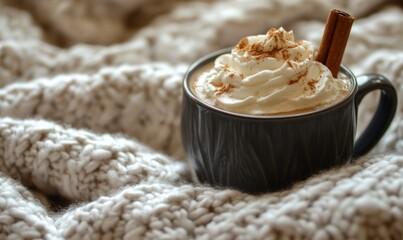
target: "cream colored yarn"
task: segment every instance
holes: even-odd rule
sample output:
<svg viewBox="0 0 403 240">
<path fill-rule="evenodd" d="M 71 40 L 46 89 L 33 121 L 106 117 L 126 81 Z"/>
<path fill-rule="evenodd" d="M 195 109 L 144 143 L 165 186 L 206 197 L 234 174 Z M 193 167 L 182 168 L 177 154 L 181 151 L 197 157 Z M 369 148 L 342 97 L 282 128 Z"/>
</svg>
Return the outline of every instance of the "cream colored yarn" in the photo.
<svg viewBox="0 0 403 240">
<path fill-rule="evenodd" d="M 95 1 L 38 0 L 34 1 L 0 1 L 0 239 L 318 239 L 403 239 L 403 132 L 401 100 L 393 123 L 381 141 L 370 154 L 349 165 L 323 172 L 287 190 L 255 196 L 228 189 L 219 189 L 191 182 L 190 173 L 180 141 L 181 82 L 186 69 L 194 60 L 212 51 L 233 45 L 244 35 L 264 33 L 267 28 L 281 26 L 294 30 L 297 38 L 310 40 L 319 45 L 325 19 L 330 8 L 343 9 L 357 17 L 343 61 L 357 74 L 377 72 L 387 76 L 397 88 L 399 96 L 403 96 L 403 10 L 396 2 L 379 0 L 370 1 L 270 0 L 243 1 L 236 0 L 186 1 L 141 0 Z M 370 95 L 360 106 L 359 132 L 371 116 L 377 100 L 375 95 Z"/>
</svg>

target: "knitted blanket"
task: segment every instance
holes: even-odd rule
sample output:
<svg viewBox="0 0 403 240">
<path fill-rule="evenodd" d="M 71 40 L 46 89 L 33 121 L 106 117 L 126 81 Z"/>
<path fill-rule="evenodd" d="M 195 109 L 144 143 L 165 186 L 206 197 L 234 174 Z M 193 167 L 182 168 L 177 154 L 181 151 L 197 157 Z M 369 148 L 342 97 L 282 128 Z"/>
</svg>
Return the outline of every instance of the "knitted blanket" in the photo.
<svg viewBox="0 0 403 240">
<path fill-rule="evenodd" d="M 283 27 L 294 32 L 297 39 L 307 39 L 319 45 L 327 15 L 331 8 L 343 9 L 356 17 L 343 62 L 357 74 L 377 72 L 388 77 L 397 89 L 399 95 L 403 97 L 403 8 L 400 1 L 374 0 L 329 0 L 256 0 L 252 1 L 232 0 L 185 1 L 181 0 L 103 0 L 95 1 L 37 0 L 1 1 L 0 5 L 0 239 L 308 239 L 403 239 L 403 106 L 400 100 L 394 121 L 384 136 L 371 153 L 348 165 L 322 172 L 285 190 L 258 195 L 249 195 L 235 190 L 215 188 L 193 182 L 181 143 L 179 129 L 182 79 L 188 66 L 198 58 L 215 50 L 234 45 L 243 36 L 265 33 L 269 27 Z M 366 97 L 361 105 L 358 124 L 360 132 L 371 117 L 378 99 L 376 93 Z"/>
</svg>

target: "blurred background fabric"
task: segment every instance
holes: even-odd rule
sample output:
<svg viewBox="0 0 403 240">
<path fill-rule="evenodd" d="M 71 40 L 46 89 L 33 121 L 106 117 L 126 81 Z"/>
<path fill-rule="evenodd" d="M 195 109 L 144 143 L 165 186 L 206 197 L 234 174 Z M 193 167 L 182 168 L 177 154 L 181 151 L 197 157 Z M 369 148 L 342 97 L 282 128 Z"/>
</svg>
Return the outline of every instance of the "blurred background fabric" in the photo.
<svg viewBox="0 0 403 240">
<path fill-rule="evenodd" d="M 344 10 L 356 18 L 343 60 L 356 74 L 379 73 L 389 78 L 396 88 L 399 96 L 403 96 L 403 7 L 401 1 L 373 0 L 292 0 L 288 1 L 274 0 L 187 0 L 46 0 L 0 0 L 0 239 L 285 239 L 400 239 L 403 235 L 403 142 L 402 102 L 400 98 L 395 119 L 385 135 L 372 152 L 349 165 L 323 172 L 286 190 L 255 196 L 228 189 L 220 189 L 192 182 L 180 138 L 181 87 L 183 76 L 191 63 L 206 54 L 236 44 L 243 36 L 263 34 L 272 26 L 294 31 L 296 39 L 306 39 L 319 46 L 328 12 L 333 8 Z M 378 100 L 375 92 L 369 95 L 360 106 L 358 135 L 372 116 Z"/>
</svg>

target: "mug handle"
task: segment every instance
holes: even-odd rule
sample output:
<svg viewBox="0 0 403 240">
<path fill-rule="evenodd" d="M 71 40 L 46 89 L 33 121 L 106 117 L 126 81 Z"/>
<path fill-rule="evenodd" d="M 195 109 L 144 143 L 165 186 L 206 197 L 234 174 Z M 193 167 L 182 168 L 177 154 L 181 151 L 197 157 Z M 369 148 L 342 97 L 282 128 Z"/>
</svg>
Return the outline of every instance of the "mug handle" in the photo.
<svg viewBox="0 0 403 240">
<path fill-rule="evenodd" d="M 358 91 L 355 97 L 356 111 L 358 111 L 358 107 L 365 95 L 375 90 L 380 90 L 380 96 L 378 106 L 371 121 L 361 135 L 356 141 L 353 153 L 353 157 L 359 157 L 369 152 L 378 142 L 388 128 L 395 114 L 397 106 L 397 94 L 395 88 L 387 78 L 378 74 L 364 74 L 366 75 L 357 76 L 358 87 Z"/>
</svg>

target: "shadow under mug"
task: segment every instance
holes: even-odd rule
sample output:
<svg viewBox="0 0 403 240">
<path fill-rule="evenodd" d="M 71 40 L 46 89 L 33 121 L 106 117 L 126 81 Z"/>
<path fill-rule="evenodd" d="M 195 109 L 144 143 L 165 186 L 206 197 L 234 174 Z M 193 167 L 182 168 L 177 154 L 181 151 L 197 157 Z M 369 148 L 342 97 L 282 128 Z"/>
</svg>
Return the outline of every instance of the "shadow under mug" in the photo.
<svg viewBox="0 0 403 240">
<path fill-rule="evenodd" d="M 320 171 L 348 163 L 354 158 L 367 153 L 379 140 L 385 132 L 393 119 L 397 105 L 397 96 L 395 88 L 385 77 L 377 74 L 370 74 L 357 77 L 345 66 L 341 66 L 340 72 L 349 78 L 352 83 L 352 90 L 346 98 L 336 104 L 320 110 L 301 114 L 281 116 L 268 116 L 248 115 L 229 112 L 207 104 L 195 96 L 190 87 L 190 80 L 195 71 L 215 60 L 219 55 L 229 52 L 228 48 L 206 56 L 193 64 L 186 73 L 183 85 L 183 96 L 181 126 L 182 141 L 188 158 L 199 181 L 220 187 L 234 188 L 249 193 L 255 194 L 283 189 Z M 370 123 L 359 138 L 355 141 L 357 118 L 357 108 L 364 96 L 373 90 L 380 90 L 379 104 Z"/>
</svg>

